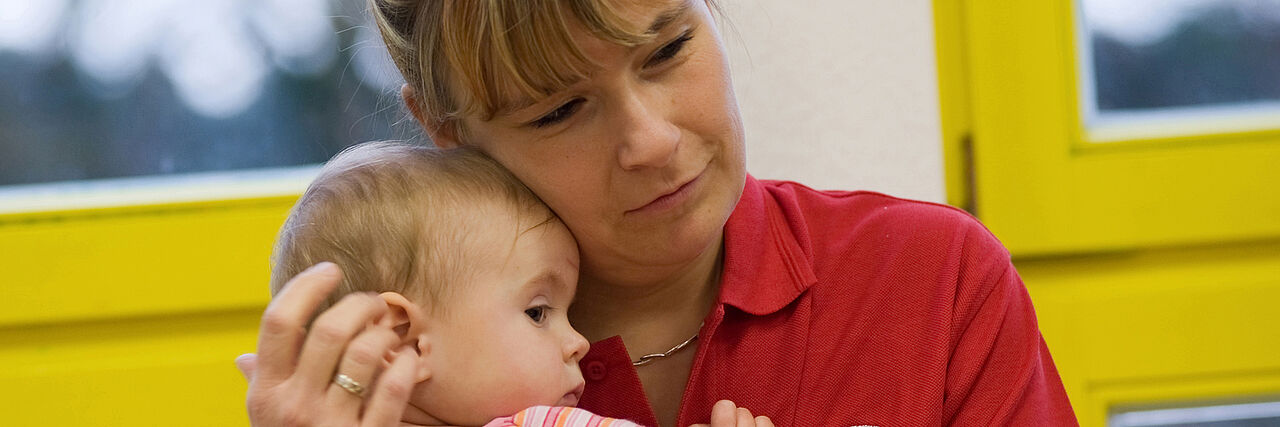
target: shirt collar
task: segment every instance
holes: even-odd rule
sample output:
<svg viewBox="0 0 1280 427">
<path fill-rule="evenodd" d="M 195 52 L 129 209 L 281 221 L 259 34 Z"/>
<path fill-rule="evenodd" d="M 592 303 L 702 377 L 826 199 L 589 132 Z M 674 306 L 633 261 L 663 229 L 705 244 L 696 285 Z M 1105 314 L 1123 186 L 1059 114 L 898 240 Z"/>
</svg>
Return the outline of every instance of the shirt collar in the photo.
<svg viewBox="0 0 1280 427">
<path fill-rule="evenodd" d="M 802 220 L 790 221 L 785 211 L 795 212 L 793 204 L 783 204 L 794 201 L 774 193 L 748 174 L 741 199 L 725 225 L 725 251 L 720 296 L 720 302 L 754 315 L 766 315 L 778 311 L 795 300 L 817 280 L 812 267 L 811 251 L 805 249 L 809 242 Z"/>
</svg>

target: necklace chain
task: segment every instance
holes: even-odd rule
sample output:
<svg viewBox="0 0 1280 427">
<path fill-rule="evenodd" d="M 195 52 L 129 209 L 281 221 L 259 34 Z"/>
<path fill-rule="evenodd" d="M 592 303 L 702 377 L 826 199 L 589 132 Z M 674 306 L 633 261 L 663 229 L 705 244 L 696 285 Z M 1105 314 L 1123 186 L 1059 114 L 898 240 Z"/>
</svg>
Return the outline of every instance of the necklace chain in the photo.
<svg viewBox="0 0 1280 427">
<path fill-rule="evenodd" d="M 683 349 L 698 338 L 698 333 L 695 334 L 681 343 L 662 353 L 647 354 L 632 362 L 634 367 L 640 367 L 651 363 L 659 359 L 665 358 Z M 702 325 L 698 328 L 701 329 Z"/>
</svg>

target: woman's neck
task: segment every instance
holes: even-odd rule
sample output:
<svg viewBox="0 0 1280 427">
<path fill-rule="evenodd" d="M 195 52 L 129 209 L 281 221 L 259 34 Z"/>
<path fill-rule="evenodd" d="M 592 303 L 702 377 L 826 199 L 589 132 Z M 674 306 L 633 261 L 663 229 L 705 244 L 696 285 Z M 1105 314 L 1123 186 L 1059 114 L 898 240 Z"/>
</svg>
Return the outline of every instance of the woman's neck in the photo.
<svg viewBox="0 0 1280 427">
<path fill-rule="evenodd" d="M 574 305 L 570 309 L 570 317 L 578 331 L 592 342 L 619 334 L 626 341 L 629 353 L 646 354 L 664 351 L 694 334 L 717 298 L 723 255 L 722 238 L 717 238 L 716 243 L 687 264 L 667 269 L 648 269 L 665 273 L 637 281 L 611 280 L 583 269 Z"/>
</svg>

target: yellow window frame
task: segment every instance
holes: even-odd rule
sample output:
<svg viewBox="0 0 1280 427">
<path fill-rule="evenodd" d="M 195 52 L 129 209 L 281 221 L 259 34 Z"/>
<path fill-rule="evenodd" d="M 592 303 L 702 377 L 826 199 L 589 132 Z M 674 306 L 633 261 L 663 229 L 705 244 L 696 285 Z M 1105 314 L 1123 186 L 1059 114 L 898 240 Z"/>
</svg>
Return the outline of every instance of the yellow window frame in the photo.
<svg viewBox="0 0 1280 427">
<path fill-rule="evenodd" d="M 956 60 L 940 53 L 943 94 L 968 98 L 968 116 L 944 112 L 944 131 L 957 134 L 966 129 L 972 139 L 972 190 L 962 197 L 951 197 L 968 203 L 1015 255 L 1026 256 L 1109 251 L 1266 239 L 1280 236 L 1280 139 L 1280 123 L 1268 130 L 1127 139 L 1103 143 L 1092 142 L 1082 122 L 1076 5 L 1072 0 L 1015 1 L 976 0 L 960 2 L 937 1 L 941 48 L 963 43 L 965 58 Z M 963 16 L 963 23 L 952 28 L 940 20 Z M 960 150 L 953 135 L 948 135 L 951 158 Z M 961 41 L 941 40 L 948 32 L 964 35 Z M 952 183 L 949 190 L 962 192 L 963 188 Z M 963 179 L 950 172 L 951 182 Z M 963 69 L 962 75 L 944 73 Z"/>
</svg>

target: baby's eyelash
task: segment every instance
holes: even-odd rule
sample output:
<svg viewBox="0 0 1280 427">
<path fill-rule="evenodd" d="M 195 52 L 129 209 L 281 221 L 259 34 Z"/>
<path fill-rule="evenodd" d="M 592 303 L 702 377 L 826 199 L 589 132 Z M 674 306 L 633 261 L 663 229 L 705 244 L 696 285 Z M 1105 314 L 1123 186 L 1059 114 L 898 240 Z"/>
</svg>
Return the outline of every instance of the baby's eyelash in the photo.
<svg viewBox="0 0 1280 427">
<path fill-rule="evenodd" d="M 525 314 L 530 317 L 530 319 L 537 323 L 541 323 L 546 318 L 547 312 L 550 308 L 546 306 L 540 306 L 536 307 L 532 307 L 525 310 Z"/>
</svg>

